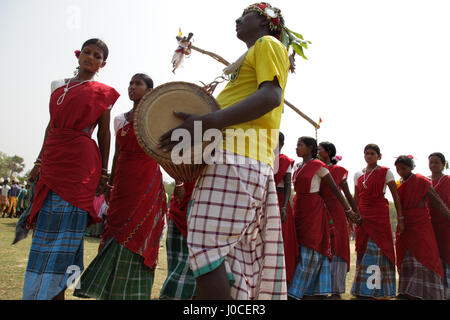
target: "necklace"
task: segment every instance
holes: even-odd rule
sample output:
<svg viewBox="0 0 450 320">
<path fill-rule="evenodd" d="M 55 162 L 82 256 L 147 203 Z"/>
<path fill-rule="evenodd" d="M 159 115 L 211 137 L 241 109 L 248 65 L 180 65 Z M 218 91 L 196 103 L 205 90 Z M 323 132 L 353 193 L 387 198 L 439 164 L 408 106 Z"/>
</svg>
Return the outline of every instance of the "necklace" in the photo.
<svg viewBox="0 0 450 320">
<path fill-rule="evenodd" d="M 124 128 L 122 128 L 121 135 L 122 137 L 127 135 L 127 134 L 130 129 L 131 125 L 130 125 L 125 132 Z M 132 122 L 128 120 L 130 119 L 126 119 L 130 117 L 129 116 L 130 112 L 127 112 L 124 116 L 125 120 L 129 123 Z M 134 116 L 134 112 L 133 110 L 133 114 Z"/>
<path fill-rule="evenodd" d="M 121 135 L 122 137 L 127 135 L 128 132 L 131 126 L 132 125 L 128 126 L 127 130 L 125 132 L 124 128 L 122 128 Z"/>
<path fill-rule="evenodd" d="M 414 175 L 412 172 L 404 181 L 402 177 L 401 182 L 403 184 L 409 180 L 413 175 L 414 177 Z"/>
<path fill-rule="evenodd" d="M 63 94 L 59 97 L 57 101 L 57 105 L 61 105 L 63 102 L 66 95 L 69 90 L 73 88 L 81 85 L 85 83 L 86 82 L 91 81 L 93 80 L 85 80 L 81 82 L 70 87 L 69 86 L 71 79 L 69 79 L 67 83 L 65 88 L 64 89 Z"/>
<path fill-rule="evenodd" d="M 441 181 L 445 176 L 444 173 L 439 179 L 437 183 L 433 186 L 434 189 L 437 188 Z"/>
<path fill-rule="evenodd" d="M 367 170 L 367 169 L 365 170 L 362 184 L 363 184 L 364 188 L 367 189 L 366 181 L 368 180 L 371 175 L 378 167 L 378 164 L 375 168 L 370 171 L 369 176 L 368 174 L 366 178 Z"/>
<path fill-rule="evenodd" d="M 309 160 L 305 163 L 302 164 L 296 172 L 294 172 L 293 181 L 295 182 L 296 179 L 300 173 L 304 168 L 312 159 Z"/>
</svg>

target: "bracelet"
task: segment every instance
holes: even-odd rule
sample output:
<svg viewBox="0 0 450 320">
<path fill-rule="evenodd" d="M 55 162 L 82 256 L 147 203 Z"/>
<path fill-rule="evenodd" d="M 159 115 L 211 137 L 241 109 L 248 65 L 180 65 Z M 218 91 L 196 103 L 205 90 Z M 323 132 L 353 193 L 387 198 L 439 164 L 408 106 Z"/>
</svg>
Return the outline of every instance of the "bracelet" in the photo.
<svg viewBox="0 0 450 320">
<path fill-rule="evenodd" d="M 176 183 L 175 187 L 179 187 L 184 185 L 184 182 L 180 182 L 182 183 L 177 185 Z"/>
<path fill-rule="evenodd" d="M 101 177 L 104 178 L 108 179 L 109 177 L 107 175 L 103 175 L 102 173 Z"/>
<path fill-rule="evenodd" d="M 397 218 L 400 220 L 404 220 L 404 218 L 405 217 L 401 216 Z"/>
<path fill-rule="evenodd" d="M 352 211 L 352 208 L 348 208 L 350 209 L 346 209 L 345 212 L 348 213 Z"/>
<path fill-rule="evenodd" d="M 37 166 L 41 166 L 41 162 L 34 162 L 34 165 Z"/>
</svg>

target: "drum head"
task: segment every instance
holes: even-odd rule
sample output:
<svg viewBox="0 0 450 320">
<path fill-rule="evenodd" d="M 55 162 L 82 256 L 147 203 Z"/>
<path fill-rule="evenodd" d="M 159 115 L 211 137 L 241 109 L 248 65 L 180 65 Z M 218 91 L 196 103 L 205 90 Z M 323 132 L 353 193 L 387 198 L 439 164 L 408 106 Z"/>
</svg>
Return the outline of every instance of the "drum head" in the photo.
<svg viewBox="0 0 450 320">
<path fill-rule="evenodd" d="M 143 97 L 140 102 L 135 113 L 135 119 L 134 123 L 136 136 L 143 150 L 157 161 L 170 161 L 171 157 L 171 152 L 165 152 L 157 147 L 160 136 L 169 130 L 183 123 L 183 120 L 176 117 L 173 113 L 175 111 L 199 115 L 202 115 L 216 111 L 220 109 L 218 104 L 214 98 L 200 87 L 194 84 L 185 82 L 170 82 L 157 87 Z"/>
</svg>

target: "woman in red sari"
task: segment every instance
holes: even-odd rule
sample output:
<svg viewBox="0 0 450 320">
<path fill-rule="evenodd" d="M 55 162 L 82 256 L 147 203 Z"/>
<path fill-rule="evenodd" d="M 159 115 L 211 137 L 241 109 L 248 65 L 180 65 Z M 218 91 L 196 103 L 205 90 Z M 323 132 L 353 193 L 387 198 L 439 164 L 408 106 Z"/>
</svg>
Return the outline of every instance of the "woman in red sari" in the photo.
<svg viewBox="0 0 450 320">
<path fill-rule="evenodd" d="M 283 154 L 279 153 L 277 162 L 278 166 L 274 172 L 274 178 L 277 191 L 278 200 L 282 224 L 282 230 L 284 253 L 286 269 L 286 278 L 288 287 L 292 280 L 295 270 L 299 251 L 295 227 L 295 220 L 294 213 L 290 204 L 291 186 L 291 177 L 294 164 L 294 160 Z M 282 132 L 279 132 L 278 152 L 280 152 L 284 144 L 284 136 Z"/>
<path fill-rule="evenodd" d="M 331 263 L 332 298 L 339 299 L 341 294 L 345 293 L 345 285 L 346 275 L 350 267 L 350 247 L 348 231 L 349 218 L 346 214 L 344 208 L 332 191 L 324 181 L 321 182 L 320 193 L 324 200 L 330 214 L 333 222 L 330 229 L 332 254 L 333 256 Z M 319 157 L 326 165 L 335 183 L 344 194 L 348 202 L 354 211 L 357 212 L 357 206 L 355 201 L 349 190 L 347 182 L 348 172 L 345 168 L 337 165 L 338 159 L 336 155 L 336 147 L 331 142 L 320 142 L 318 149 L 318 153 Z"/>
<path fill-rule="evenodd" d="M 403 233 L 404 227 L 401 204 L 398 196 L 393 173 L 386 167 L 379 166 L 378 162 L 381 158 L 380 148 L 374 144 L 369 144 L 364 149 L 364 158 L 368 166 L 355 174 L 355 198 L 362 221 L 361 225 L 357 227 L 355 234 L 355 242 L 357 257 L 356 273 L 351 291 L 353 295 L 362 298 L 371 298 L 382 299 L 396 297 L 396 279 L 394 246 L 389 214 L 389 204 L 384 195 L 387 185 L 392 194 L 398 217 L 398 231 Z"/>
<path fill-rule="evenodd" d="M 425 205 L 428 199 L 438 204 L 442 211 L 441 215 L 446 216 L 450 221 L 450 211 L 433 189 L 429 180 L 422 175 L 412 173 L 414 162 L 411 156 L 399 156 L 395 162 L 396 169 L 401 178 L 398 191 L 401 202 L 405 225 L 405 231 L 396 235 L 396 244 L 397 266 L 399 273 L 399 287 L 398 292 L 400 297 L 434 300 L 444 299 L 444 274 L 428 207 Z"/>
<path fill-rule="evenodd" d="M 108 185 L 112 188 L 111 197 L 107 191 L 106 199 L 109 203 L 107 215 L 107 221 L 97 257 L 93 260 L 82 276 L 80 281 L 81 287 L 74 292 L 74 296 L 102 299 L 131 299 L 135 300 L 144 299 L 150 299 L 158 255 L 160 238 L 163 228 L 167 206 L 161 171 L 159 165 L 149 156 L 145 153 L 138 143 L 134 129 L 134 112 L 142 97 L 153 88 L 153 81 L 146 74 L 136 74 L 131 79 L 128 90 L 129 98 L 133 101 L 134 105 L 130 111 L 115 118 L 114 123 L 116 135 L 116 147 L 111 174 Z"/>
<path fill-rule="evenodd" d="M 74 78 L 53 82 L 50 100 L 50 121 L 45 133 L 44 144 L 29 178 L 31 182 L 38 179 L 31 212 L 27 222 L 29 228 L 34 228 L 33 236 L 23 290 L 23 299 L 64 299 L 64 293 L 68 284 L 70 274 L 74 269 L 83 270 L 83 248 L 84 234 L 89 223 L 101 221 L 94 212 L 93 203 L 96 190 L 102 191 L 106 183 L 110 138 L 110 109 L 119 96 L 116 90 L 93 79 L 97 71 L 105 65 L 108 54 L 108 47 L 100 39 L 90 39 L 83 44 L 81 51 L 76 51 L 79 66 L 77 74 Z M 98 146 L 90 136 L 98 124 Z"/>
<path fill-rule="evenodd" d="M 444 274 L 444 285 L 445 299 L 450 301 L 450 222 L 446 217 L 441 214 L 440 205 L 432 202 L 429 204 L 431 219 L 437 242 L 443 266 Z M 448 168 L 448 164 L 443 153 L 436 152 L 429 155 L 429 167 L 432 174 L 431 176 L 432 186 L 447 207 L 450 207 L 450 176 L 443 174 L 444 168 Z"/>
<path fill-rule="evenodd" d="M 295 192 L 294 203 L 295 221 L 298 243 L 300 248 L 299 259 L 291 286 L 288 292 L 289 297 L 295 299 L 308 299 L 314 296 L 323 296 L 331 293 L 331 277 L 330 262 L 332 258 L 329 226 L 330 222 L 329 214 L 324 201 L 319 192 L 322 180 L 328 185 L 352 219 L 356 220 L 358 216 L 347 203 L 336 185 L 325 164 L 317 158 L 317 145 L 316 140 L 310 137 L 300 137 L 297 144 L 297 155 L 303 158 L 303 163 L 294 171 L 293 180 Z"/>
</svg>

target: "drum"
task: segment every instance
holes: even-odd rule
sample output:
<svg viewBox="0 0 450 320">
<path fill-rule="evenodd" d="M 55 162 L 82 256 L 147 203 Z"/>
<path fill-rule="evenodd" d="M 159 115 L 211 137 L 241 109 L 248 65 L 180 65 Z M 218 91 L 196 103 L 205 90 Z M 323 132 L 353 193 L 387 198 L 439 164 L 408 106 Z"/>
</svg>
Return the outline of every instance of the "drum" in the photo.
<svg viewBox="0 0 450 320">
<path fill-rule="evenodd" d="M 173 111 L 183 112 L 198 115 L 202 115 L 216 111 L 220 109 L 214 97 L 198 86 L 194 84 L 185 82 L 171 82 L 156 87 L 142 98 L 135 112 L 134 130 L 139 144 L 145 152 L 149 155 L 173 178 L 178 181 L 188 182 L 195 181 L 207 165 L 202 161 L 194 161 L 194 150 L 199 151 L 198 146 L 190 149 L 190 154 L 181 155 L 185 161 L 173 161 L 172 152 L 166 152 L 157 147 L 161 135 L 170 130 L 182 124 L 184 122 L 173 114 Z M 200 151 L 206 146 L 201 140 Z"/>
</svg>

